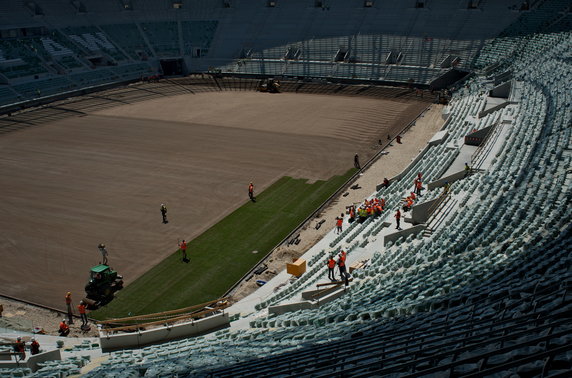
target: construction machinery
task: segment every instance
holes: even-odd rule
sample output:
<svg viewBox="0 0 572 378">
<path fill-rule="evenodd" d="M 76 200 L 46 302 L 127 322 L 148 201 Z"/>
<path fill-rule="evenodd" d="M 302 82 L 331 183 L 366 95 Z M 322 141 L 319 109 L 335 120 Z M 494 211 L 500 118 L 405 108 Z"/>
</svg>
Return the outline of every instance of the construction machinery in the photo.
<svg viewBox="0 0 572 378">
<path fill-rule="evenodd" d="M 272 79 L 268 78 L 270 79 L 264 79 L 259 82 L 258 89 L 259 92 L 278 93 L 280 92 L 280 81 L 276 79 Z"/>
<path fill-rule="evenodd" d="M 83 300 L 89 309 L 96 309 L 110 302 L 114 297 L 115 292 L 123 288 L 123 277 L 113 270 L 108 265 L 100 264 L 91 268 L 89 281 L 85 287 L 86 296 Z"/>
</svg>

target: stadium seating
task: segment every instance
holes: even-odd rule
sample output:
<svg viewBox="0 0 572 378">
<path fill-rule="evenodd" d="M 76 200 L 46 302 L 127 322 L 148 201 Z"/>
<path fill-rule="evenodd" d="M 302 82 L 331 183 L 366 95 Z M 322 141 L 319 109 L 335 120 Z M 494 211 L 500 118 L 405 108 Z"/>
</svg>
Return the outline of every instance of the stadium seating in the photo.
<svg viewBox="0 0 572 378">
<path fill-rule="evenodd" d="M 218 21 L 183 21 L 181 24 L 182 35 L 184 46 L 184 51 L 186 55 L 196 56 L 196 49 L 194 52 L 193 49 L 200 48 L 202 57 L 207 54 L 210 47 L 216 31 L 218 23 Z"/>
<path fill-rule="evenodd" d="M 142 60 L 152 56 L 151 51 L 140 32 L 136 24 L 108 24 L 106 25 L 101 25 L 101 29 L 109 36 L 111 40 L 118 44 L 129 56 L 133 60 Z"/>
<path fill-rule="evenodd" d="M 176 57 L 181 55 L 180 48 L 178 26 L 177 22 L 156 22 L 154 23 L 141 23 L 140 25 L 141 29 L 146 35 L 150 43 L 154 50 L 157 57 Z"/>
</svg>

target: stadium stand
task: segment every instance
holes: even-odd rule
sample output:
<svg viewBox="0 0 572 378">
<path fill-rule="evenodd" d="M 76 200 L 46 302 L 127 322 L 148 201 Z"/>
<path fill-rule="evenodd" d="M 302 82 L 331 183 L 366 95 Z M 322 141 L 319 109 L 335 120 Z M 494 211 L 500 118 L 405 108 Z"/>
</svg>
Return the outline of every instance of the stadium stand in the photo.
<svg viewBox="0 0 572 378">
<path fill-rule="evenodd" d="M 162 23 L 141 23 L 140 26 L 142 31 L 146 34 L 150 44 L 153 46 L 156 56 L 161 57 L 167 57 L 180 56 L 181 54 L 179 48 L 180 44 L 179 41 L 178 24 L 175 22 L 164 22 Z"/>
<path fill-rule="evenodd" d="M 354 78 L 403 82 L 428 83 L 442 71 L 439 66 L 448 54 L 457 57 L 467 67 L 472 60 L 478 72 L 455 91 L 444 115 L 446 136 L 440 143 L 427 146 L 404 172 L 393 178 L 390 186 L 371 193 L 370 197 L 384 197 L 390 210 L 396 209 L 412 188 L 413 179 L 422 171 L 424 183 L 433 183 L 446 176 L 449 168 L 463 157 L 463 137 L 476 130 L 492 129 L 481 146 L 472 154 L 473 173 L 452 183 L 450 191 L 427 185 L 421 202 L 439 201 L 425 227 L 417 232 L 407 222 L 401 235 L 393 230 L 393 211 L 349 226 L 338 236 L 331 232 L 307 252 L 308 270 L 303 276 L 265 294 L 264 299 L 243 313 L 237 311 L 229 328 L 199 337 L 111 353 L 88 377 L 185 375 L 238 376 L 282 375 L 299 376 L 385 375 L 416 376 L 435 374 L 478 376 L 566 376 L 572 369 L 571 222 L 572 98 L 570 90 L 572 33 L 567 29 L 569 1 L 538 1 L 536 11 L 526 12 L 496 38 L 484 43 L 485 36 L 463 41 L 461 24 L 449 35 L 436 26 L 416 25 L 417 14 L 401 24 L 401 28 L 428 30 L 429 39 L 404 33 L 404 37 L 351 31 L 344 37 L 307 38 L 315 29 L 303 30 L 296 43 L 255 41 L 240 35 L 246 46 L 233 54 L 251 53 L 223 66 L 223 71 L 263 75 Z M 101 25 L 101 30 L 135 61 L 178 51 L 181 37 L 185 54 L 197 46 L 209 49 L 222 22 L 182 22 L 182 33 L 172 21 L 140 24 L 153 48 L 148 47 L 136 24 Z M 65 90 L 71 84 L 81 87 L 143 75 L 154 67 L 145 62 L 75 73 L 60 78 L 0 87 L 0 101 L 9 100 L 16 90 L 23 98 Z M 353 272 L 350 286 L 337 288 L 340 297 L 317 304 L 315 308 L 276 313 L 271 311 L 275 306 L 301 303 L 303 291 L 312 289 L 326 277 L 326 258 L 347 246 L 350 261 L 365 260 L 365 266 Z M 12 40 L 2 40 L 0 47 L 8 59 L 21 59 L 25 64 L 13 72 L 9 79 L 34 75 L 30 69 L 47 57 L 43 53 L 35 56 Z M 508 70 L 511 90 L 507 106 L 482 115 L 496 81 Z M 85 361 L 75 359 L 46 363 L 34 376 L 78 374 Z M 466 9 L 467 34 L 484 21 Z M 393 51 L 403 54 L 399 64 L 387 64 L 379 60 Z M 64 29 L 65 35 L 92 33 L 96 29 Z M 335 61 L 342 46 L 350 51 L 348 60 Z M 8 368 L 7 375 L 26 375 L 32 372 Z M 349 24 L 370 25 L 365 15 Z M 304 15 L 329 9 L 307 9 Z M 227 42 L 219 42 L 218 55 Z M 501 31 L 491 27 L 487 34 Z M 405 15 L 416 11 L 403 9 Z"/>
</svg>

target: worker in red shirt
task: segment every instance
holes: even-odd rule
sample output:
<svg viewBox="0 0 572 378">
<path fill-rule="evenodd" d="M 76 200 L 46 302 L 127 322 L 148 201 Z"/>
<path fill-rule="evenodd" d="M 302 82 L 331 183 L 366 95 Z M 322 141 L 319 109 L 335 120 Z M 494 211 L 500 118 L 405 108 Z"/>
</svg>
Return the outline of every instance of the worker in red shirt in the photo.
<svg viewBox="0 0 572 378">
<path fill-rule="evenodd" d="M 66 319 L 64 317 L 60 323 L 58 333 L 59 331 L 59 336 L 65 337 L 69 334 L 70 330 L 69 327 L 66 323 Z"/>
<path fill-rule="evenodd" d="M 256 200 L 254 196 L 254 186 L 252 182 L 251 181 L 248 188 L 248 192 L 249 198 L 252 202 L 255 202 Z"/>
<path fill-rule="evenodd" d="M 189 263 L 189 260 L 187 256 L 187 244 L 183 238 L 182 242 L 179 243 L 179 249 L 181 250 L 183 258 L 183 262 Z"/>
<path fill-rule="evenodd" d="M 385 188 L 387 188 L 390 184 L 389 180 L 385 177 L 383 180 L 383 182 L 381 186 Z"/>
<path fill-rule="evenodd" d="M 400 223 L 401 213 L 399 209 L 398 209 L 394 216 L 396 219 L 397 227 L 395 228 L 399 230 L 401 229 L 400 227 Z"/>
<path fill-rule="evenodd" d="M 421 191 L 423 187 L 422 186 L 422 181 L 420 180 L 416 180 L 415 187 L 416 194 L 419 196 L 421 196 Z"/>
<path fill-rule="evenodd" d="M 78 306 L 78 311 L 79 311 L 82 322 L 82 327 L 87 325 L 88 323 L 88 319 L 86 313 L 86 307 L 84 302 L 80 300 L 80 304 Z"/>
<path fill-rule="evenodd" d="M 336 265 L 336 262 L 333 257 L 334 256 L 330 256 L 327 263 L 328 269 L 328 277 L 331 281 L 335 281 L 335 274 L 334 270 Z"/>
</svg>

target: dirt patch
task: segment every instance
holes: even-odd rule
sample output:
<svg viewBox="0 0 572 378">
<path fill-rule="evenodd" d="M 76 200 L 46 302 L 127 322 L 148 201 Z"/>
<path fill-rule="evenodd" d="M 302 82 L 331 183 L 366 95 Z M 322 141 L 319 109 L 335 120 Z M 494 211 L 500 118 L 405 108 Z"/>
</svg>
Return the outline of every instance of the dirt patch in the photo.
<svg viewBox="0 0 572 378">
<path fill-rule="evenodd" d="M 50 310 L 1 297 L 0 302 L 4 309 L 0 322 L 0 328 L 7 328 L 19 331 L 28 332 L 33 332 L 34 329 L 43 330 L 45 334 L 58 336 L 58 329 L 60 321 L 65 317 L 67 321 L 67 316 L 60 312 Z M 99 337 L 95 324 L 91 323 L 91 330 L 87 332 L 80 330 L 81 320 L 75 319 L 73 324 L 70 325 L 70 333 L 67 337 Z"/>
</svg>

